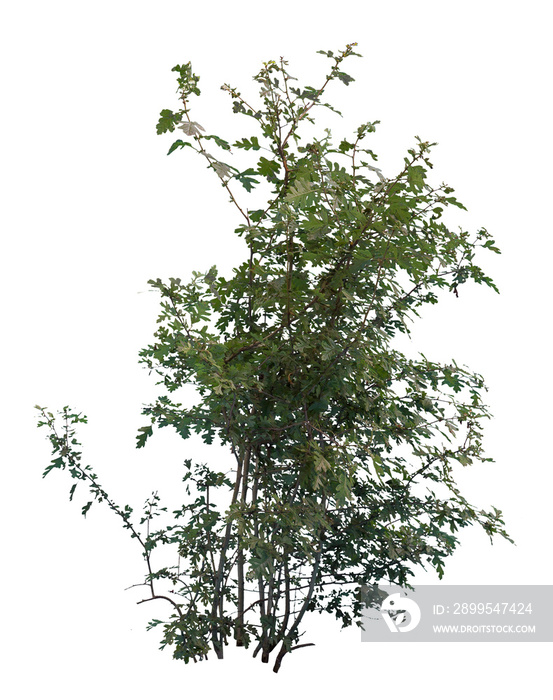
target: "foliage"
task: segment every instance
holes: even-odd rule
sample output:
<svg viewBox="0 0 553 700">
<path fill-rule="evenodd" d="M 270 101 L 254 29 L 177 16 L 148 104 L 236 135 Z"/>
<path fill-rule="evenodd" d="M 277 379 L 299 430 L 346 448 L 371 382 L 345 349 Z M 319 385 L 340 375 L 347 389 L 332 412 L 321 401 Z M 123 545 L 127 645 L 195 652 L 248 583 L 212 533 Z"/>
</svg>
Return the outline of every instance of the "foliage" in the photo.
<svg viewBox="0 0 553 700">
<path fill-rule="evenodd" d="M 300 647 L 301 624 L 307 611 L 332 612 L 344 626 L 357 622 L 364 604 L 363 586 L 384 581 L 407 585 L 414 565 L 432 566 L 442 577 L 445 558 L 456 548 L 458 529 L 479 523 L 490 537 L 498 533 L 507 538 L 500 510 L 483 511 L 468 503 L 455 484 L 454 467 L 489 461 L 482 448 L 482 422 L 490 415 L 482 400 L 484 379 L 455 362 L 442 365 L 422 355 L 411 359 L 392 346 L 396 335 L 406 332 L 424 304 L 436 304 L 442 292 L 454 293 L 469 280 L 497 289 L 474 260 L 479 248 L 499 252 L 485 228 L 474 234 L 449 229 L 442 218 L 446 207 L 464 208 L 448 185 L 427 182 L 432 144 L 417 138 L 398 175 L 388 179 L 374 164 L 378 156 L 365 144 L 379 122 L 362 123 L 350 139 L 334 144 L 329 130 L 307 139 L 303 128 L 318 107 L 339 110 L 322 100 L 327 85 L 337 80 L 348 86 L 354 79 L 343 71 L 342 62 L 355 54 L 354 43 L 341 52 L 320 51 L 331 63 L 322 87 L 297 87 L 284 60 L 266 62 L 254 79 L 260 86 L 260 104 L 252 107 L 237 89 L 224 85 L 236 113 L 250 119 L 251 132 L 231 145 L 190 118 L 190 98 L 201 93 L 190 63 L 176 66 L 180 109 L 161 111 L 157 133 L 183 132 L 168 153 L 190 148 L 205 158 L 243 219 L 235 231 L 248 244 L 248 257 L 227 280 L 214 267 L 184 283 L 179 279 L 149 281 L 162 297 L 155 342 L 140 352 L 141 363 L 156 373 L 164 394 L 143 410 L 150 422 L 139 430 L 138 447 L 143 447 L 155 427 L 172 426 L 184 439 L 197 432 L 207 444 L 217 441 L 228 446 L 237 464 L 230 476 L 186 459 L 184 480 L 189 498 L 168 525 L 150 533 L 152 518 L 163 513 L 156 493 L 147 503 L 139 525 L 132 524 L 132 508 L 114 505 L 88 467 L 82 468 L 73 426 L 87 419 L 65 407 L 63 432 L 58 436 L 54 416 L 43 408 L 40 425 L 48 426 L 54 452 L 53 467 L 68 468 L 73 479 L 86 481 L 95 500 L 108 502 L 143 548 L 150 599 L 167 599 L 174 613 L 168 621 L 152 620 L 151 627 L 163 625 L 163 645 L 173 645 L 175 659 L 204 659 L 212 647 L 220 659 L 231 636 L 267 661 L 276 647 L 275 672 L 284 655 Z M 264 182 L 272 193 L 264 208 L 248 209 L 242 204 L 236 188 L 251 192 Z M 161 544 L 178 549 L 179 565 L 153 569 L 152 551 Z M 179 402 L 179 391 L 188 384 L 197 388 L 199 402 L 191 407 Z M 231 161 L 242 150 L 249 166 L 239 169 Z M 164 583 L 173 587 L 171 592 L 156 593 Z"/>
</svg>

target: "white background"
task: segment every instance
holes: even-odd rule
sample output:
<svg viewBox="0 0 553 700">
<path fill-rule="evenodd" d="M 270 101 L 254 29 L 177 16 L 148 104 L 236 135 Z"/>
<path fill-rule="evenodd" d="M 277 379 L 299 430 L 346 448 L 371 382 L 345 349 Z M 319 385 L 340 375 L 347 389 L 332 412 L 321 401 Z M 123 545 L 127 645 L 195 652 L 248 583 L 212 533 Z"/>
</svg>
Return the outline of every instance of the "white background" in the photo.
<svg viewBox="0 0 553 700">
<path fill-rule="evenodd" d="M 194 100 L 192 116 L 209 131 L 230 138 L 253 135 L 249 120 L 232 114 L 229 97 L 218 89 L 226 81 L 256 99 L 251 77 L 264 61 L 284 55 L 301 83 L 320 84 L 329 63 L 316 50 L 339 50 L 355 40 L 364 59 L 352 58 L 343 67 L 357 79 L 348 89 L 339 82 L 328 95 L 345 113 L 343 121 L 325 113 L 338 139 L 363 121 L 382 120 L 373 144 L 386 174 L 395 174 L 415 136 L 440 143 L 434 151 L 434 178 L 450 183 L 470 213 L 457 213 L 457 223 L 465 228 L 488 227 L 504 254 L 481 259 L 502 293 L 468 285 L 428 311 L 413 336 L 413 347 L 438 360 L 454 358 L 486 376 L 493 419 L 485 443 L 496 463 L 459 472 L 462 491 L 480 507 L 500 506 L 517 546 L 499 540 L 492 546 L 480 530 L 463 533 L 461 549 L 450 559 L 443 583 L 551 584 L 551 344 L 549 339 L 551 286 L 551 20 L 548 2 L 383 2 L 343 0 L 339 2 L 126 2 L 39 2 L 35 0 L 4 6 L 1 19 L 2 303 L 2 509 L 2 681 L 10 698 L 179 697 L 332 697 L 336 696 L 438 698 L 543 696 L 552 644 L 361 644 L 359 629 L 342 631 L 331 619 L 313 618 L 305 640 L 318 644 L 287 657 L 278 676 L 243 650 L 228 649 L 227 659 L 184 666 L 158 650 L 158 632 L 144 632 L 147 620 L 167 614 L 161 602 L 136 606 L 140 593 L 123 589 L 142 578 L 140 554 L 112 514 L 95 505 L 84 522 L 80 514 L 84 493 L 68 503 L 69 480 L 61 472 L 40 480 L 50 455 L 43 432 L 36 429 L 35 403 L 58 409 L 66 403 L 88 414 L 90 423 L 81 432 L 86 458 L 118 501 L 139 505 L 154 487 L 167 496 L 178 485 L 183 458 L 203 455 L 224 467 L 225 454 L 160 432 L 143 451 L 133 449 L 142 404 L 156 396 L 153 381 L 137 364 L 137 352 L 152 339 L 158 298 L 148 291 L 148 278 L 182 276 L 217 265 L 225 273 L 241 260 L 242 250 L 232 231 L 239 220 L 216 179 L 190 150 L 165 157 L 171 138 L 154 134 L 160 109 L 176 107 L 174 64 L 190 60 L 201 79 L 202 97 Z M 436 582 L 436 577 L 422 572 L 417 582 Z"/>
</svg>

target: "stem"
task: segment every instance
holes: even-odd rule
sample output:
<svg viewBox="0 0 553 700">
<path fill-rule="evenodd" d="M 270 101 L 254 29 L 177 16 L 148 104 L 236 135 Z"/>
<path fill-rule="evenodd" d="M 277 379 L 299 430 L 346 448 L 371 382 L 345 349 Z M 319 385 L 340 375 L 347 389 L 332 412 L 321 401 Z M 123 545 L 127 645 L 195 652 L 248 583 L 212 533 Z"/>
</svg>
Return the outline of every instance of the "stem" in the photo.
<svg viewBox="0 0 553 700">
<path fill-rule="evenodd" d="M 221 615 L 222 603 L 222 597 L 220 594 L 221 585 L 223 580 L 225 564 L 227 560 L 227 552 L 232 530 L 232 521 L 228 521 L 221 549 L 218 568 L 214 584 L 214 590 L 211 613 L 212 615 L 212 624 L 211 628 L 213 648 L 219 660 L 223 658 L 223 646 L 220 631 L 217 625 L 217 614 Z M 244 459 L 237 458 L 238 465 L 235 484 L 232 498 L 231 505 L 235 504 L 237 500 L 241 484 L 244 462 L 249 460 L 249 446 L 246 450 Z"/>
<path fill-rule="evenodd" d="M 226 180 L 218 174 L 214 167 L 213 168 L 230 196 L 231 200 L 246 220 L 249 226 L 251 223 L 249 216 L 244 211 L 237 201 L 228 184 L 228 180 Z M 216 160 L 210 156 L 205 150 L 203 144 L 203 139 L 201 134 L 193 134 L 194 139 L 198 145 L 199 152 L 206 157 L 211 167 L 213 167 L 213 163 Z M 182 98 L 183 104 L 183 110 L 189 122 L 190 122 L 189 110 L 185 97 Z"/>
<path fill-rule="evenodd" d="M 238 589 L 237 594 L 237 615 L 235 629 L 236 646 L 244 646 L 244 554 L 241 542 L 239 537 L 238 545 L 237 566 L 237 585 Z M 249 447 L 244 462 L 243 473 L 241 499 L 241 503 L 245 504 L 248 485 L 248 475 L 251 449 Z"/>
<path fill-rule="evenodd" d="M 303 604 L 294 622 L 289 631 L 283 639 L 282 644 L 274 664 L 273 670 L 276 674 L 279 671 L 283 658 L 291 649 L 288 648 L 298 627 L 301 622 L 311 600 L 314 592 L 315 583 L 319 569 L 321 553 L 320 543 L 321 532 L 319 539 L 319 548 L 315 556 L 315 562 L 312 573 L 308 591 Z"/>
<path fill-rule="evenodd" d="M 162 595 L 152 595 L 151 597 L 137 602 L 138 605 L 142 603 L 147 602 L 158 599 L 162 599 L 167 601 L 171 603 L 175 608 L 179 614 L 179 616 L 182 620 L 183 617 L 182 608 L 170 598 L 166 596 Z"/>
<path fill-rule="evenodd" d="M 287 298 L 286 321 L 286 325 L 289 329 L 291 321 L 291 290 L 292 282 L 293 260 L 293 230 L 291 222 L 288 223 L 287 240 L 287 260 L 286 283 Z"/>
</svg>

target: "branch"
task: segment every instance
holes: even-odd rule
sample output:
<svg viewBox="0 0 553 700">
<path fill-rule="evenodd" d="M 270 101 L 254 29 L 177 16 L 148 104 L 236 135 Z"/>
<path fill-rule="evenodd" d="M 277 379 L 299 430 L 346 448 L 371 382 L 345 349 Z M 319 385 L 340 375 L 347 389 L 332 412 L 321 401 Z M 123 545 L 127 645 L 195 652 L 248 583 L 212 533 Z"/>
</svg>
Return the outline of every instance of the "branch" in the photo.
<svg viewBox="0 0 553 700">
<path fill-rule="evenodd" d="M 158 599 L 162 599 L 167 601 L 171 603 L 175 607 L 179 614 L 179 618 L 183 618 L 183 615 L 181 607 L 169 597 L 162 595 L 152 595 L 151 597 L 137 602 L 138 605 L 142 603 L 147 602 Z"/>
</svg>

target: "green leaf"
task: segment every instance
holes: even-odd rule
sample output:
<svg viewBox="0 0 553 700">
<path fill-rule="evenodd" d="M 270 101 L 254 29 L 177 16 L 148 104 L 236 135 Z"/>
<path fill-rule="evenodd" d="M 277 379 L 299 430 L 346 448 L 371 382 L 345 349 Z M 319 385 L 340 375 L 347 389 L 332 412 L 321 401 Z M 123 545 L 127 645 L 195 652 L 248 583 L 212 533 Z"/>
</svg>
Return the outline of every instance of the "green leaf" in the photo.
<svg viewBox="0 0 553 700">
<path fill-rule="evenodd" d="M 166 109 L 161 111 L 160 117 L 158 122 L 156 126 L 156 130 L 157 134 L 162 134 L 168 131 L 173 132 L 175 129 L 176 124 L 180 123 L 181 116 L 180 112 L 176 114 L 169 110 Z"/>
<path fill-rule="evenodd" d="M 286 197 L 286 201 L 291 201 L 310 194 L 313 190 L 313 186 L 311 182 L 307 180 L 301 179 L 297 179 L 294 183 L 289 189 L 289 191 Z"/>
<path fill-rule="evenodd" d="M 274 181 L 276 179 L 275 176 L 279 171 L 282 165 L 276 161 L 272 160 L 270 161 L 264 157 L 261 157 L 258 163 L 257 168 L 259 174 L 265 177 L 270 181 Z"/>
<path fill-rule="evenodd" d="M 63 469 L 64 467 L 64 462 L 63 457 L 59 457 L 55 459 L 51 462 L 51 463 L 45 470 L 42 474 L 43 478 L 48 474 L 55 468 L 59 468 Z"/>
<path fill-rule="evenodd" d="M 148 438 L 152 436 L 153 432 L 152 424 L 151 425 L 140 428 L 137 437 L 137 443 L 136 448 L 143 448 Z"/>
<path fill-rule="evenodd" d="M 339 146 L 339 150 L 341 153 L 345 153 L 350 150 L 351 150 L 356 146 L 352 143 L 351 143 L 344 139 L 345 140 L 342 140 Z"/>
<path fill-rule="evenodd" d="M 178 139 L 173 143 L 168 152 L 167 155 L 169 155 L 173 152 L 179 148 L 189 147 L 193 148 L 192 144 L 188 142 Z"/>
<path fill-rule="evenodd" d="M 343 72 L 339 71 L 335 73 L 336 77 L 347 86 L 352 82 L 355 81 L 353 77 Z"/>
<path fill-rule="evenodd" d="M 231 147 L 229 143 L 225 140 L 215 135 L 204 135 L 203 138 L 205 140 L 214 140 L 217 145 L 225 150 L 230 151 Z"/>
<path fill-rule="evenodd" d="M 410 186 L 413 191 L 421 191 L 424 187 L 426 171 L 423 166 L 418 165 L 408 167 L 407 172 L 408 181 Z"/>
<path fill-rule="evenodd" d="M 255 186 L 255 185 L 259 184 L 259 180 L 255 179 L 252 175 L 257 175 L 257 171 L 251 168 L 234 175 L 234 178 L 238 180 L 249 193 Z"/>
<path fill-rule="evenodd" d="M 258 138 L 253 135 L 250 139 L 244 138 L 232 144 L 236 147 L 247 150 L 253 149 L 254 150 L 259 150 L 261 147 L 259 143 Z"/>
</svg>

